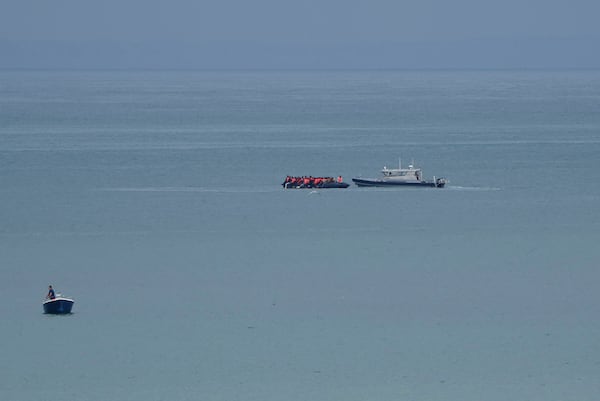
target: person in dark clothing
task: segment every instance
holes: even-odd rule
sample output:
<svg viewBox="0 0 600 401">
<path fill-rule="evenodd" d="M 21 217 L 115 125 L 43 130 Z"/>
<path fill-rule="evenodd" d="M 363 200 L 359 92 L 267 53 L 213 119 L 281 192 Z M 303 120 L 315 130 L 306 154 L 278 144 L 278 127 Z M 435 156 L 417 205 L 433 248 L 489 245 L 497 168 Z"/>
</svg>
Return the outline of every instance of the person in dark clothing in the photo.
<svg viewBox="0 0 600 401">
<path fill-rule="evenodd" d="M 48 293 L 46 297 L 46 299 L 55 299 L 55 293 L 53 289 L 52 285 L 49 285 L 49 288 Z"/>
</svg>

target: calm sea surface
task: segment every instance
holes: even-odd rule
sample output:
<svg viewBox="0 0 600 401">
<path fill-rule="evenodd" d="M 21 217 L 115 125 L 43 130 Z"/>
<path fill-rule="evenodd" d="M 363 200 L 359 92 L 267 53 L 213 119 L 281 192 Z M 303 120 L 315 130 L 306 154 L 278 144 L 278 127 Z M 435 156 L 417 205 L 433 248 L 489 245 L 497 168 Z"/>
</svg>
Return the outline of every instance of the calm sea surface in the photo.
<svg viewBox="0 0 600 401">
<path fill-rule="evenodd" d="M 311 400 L 596 401 L 600 387 L 600 72 L 459 72 L 113 72 L 0 71 L 0 317 L 0 399 L 9 401 L 204 400 L 306 401 Z M 280 184 L 286 175 L 377 176 L 384 165 L 396 166 L 400 157 L 423 168 L 425 177 L 444 176 L 451 181 L 446 189 L 408 189 L 282 190 Z M 43 316 L 41 302 L 49 284 L 76 301 L 72 316 Z"/>
</svg>

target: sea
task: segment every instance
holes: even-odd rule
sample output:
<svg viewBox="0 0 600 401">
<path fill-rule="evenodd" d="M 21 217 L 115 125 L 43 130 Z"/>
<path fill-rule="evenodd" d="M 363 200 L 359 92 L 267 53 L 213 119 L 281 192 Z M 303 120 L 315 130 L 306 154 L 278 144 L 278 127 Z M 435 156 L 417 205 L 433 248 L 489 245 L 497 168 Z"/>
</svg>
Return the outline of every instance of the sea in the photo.
<svg viewBox="0 0 600 401">
<path fill-rule="evenodd" d="M 2 71 L 0 80 L 0 399 L 8 401 L 206 400 L 211 401 L 597 401 L 600 388 L 600 71 L 453 71 Z M 401 164 L 422 167 L 425 178 L 446 177 L 446 188 L 360 188 L 352 184 L 352 177 L 378 177 L 382 168 Z M 281 185 L 286 175 L 340 176 L 351 185 L 348 189 L 284 190 Z M 44 315 L 41 307 L 49 285 L 76 302 L 70 315 Z"/>
</svg>

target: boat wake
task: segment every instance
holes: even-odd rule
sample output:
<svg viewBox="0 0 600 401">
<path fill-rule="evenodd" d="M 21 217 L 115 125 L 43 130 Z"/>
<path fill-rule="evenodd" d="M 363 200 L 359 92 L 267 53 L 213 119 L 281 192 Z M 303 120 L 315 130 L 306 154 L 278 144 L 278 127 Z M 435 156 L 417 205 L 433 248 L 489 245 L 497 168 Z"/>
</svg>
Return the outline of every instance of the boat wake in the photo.
<svg viewBox="0 0 600 401">
<path fill-rule="evenodd" d="M 178 235 L 196 234 L 211 235 L 226 235 L 230 236 L 230 230 L 226 229 L 209 229 L 205 228 L 193 229 L 169 229 L 155 228 L 157 229 L 139 230 L 114 230 L 108 229 L 104 231 L 44 231 L 13 233 L 4 233 L 0 232 L 0 238 L 31 238 L 74 237 L 108 237 L 113 238 L 116 236 L 128 237 L 171 234 Z M 367 232 L 381 232 L 383 229 L 376 227 L 360 227 L 316 228 L 312 227 L 307 229 L 301 228 L 287 228 L 283 231 L 300 232 L 308 230 L 308 232 L 341 233 Z M 258 233 L 267 234 L 278 234 L 283 230 L 276 228 L 266 228 L 257 230 L 253 228 L 250 232 L 254 235 Z"/>
<path fill-rule="evenodd" d="M 447 191 L 448 190 L 465 191 L 498 191 L 502 190 L 501 188 L 497 187 L 478 187 L 472 186 L 474 187 L 468 186 L 446 186 Z"/>
<path fill-rule="evenodd" d="M 280 192 L 280 188 L 225 188 L 203 187 L 108 187 L 106 188 L 94 188 L 93 191 L 106 192 L 177 192 L 200 193 L 259 193 Z"/>
</svg>

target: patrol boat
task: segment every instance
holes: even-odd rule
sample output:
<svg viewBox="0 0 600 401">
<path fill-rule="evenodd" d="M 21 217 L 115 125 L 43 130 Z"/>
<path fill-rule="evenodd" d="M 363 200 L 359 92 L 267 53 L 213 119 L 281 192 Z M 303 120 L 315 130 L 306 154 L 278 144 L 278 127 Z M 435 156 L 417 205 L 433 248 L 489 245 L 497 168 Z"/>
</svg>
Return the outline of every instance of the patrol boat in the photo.
<svg viewBox="0 0 600 401">
<path fill-rule="evenodd" d="M 431 181 L 425 180 L 424 181 L 422 172 L 420 168 L 416 168 L 412 163 L 406 168 L 402 168 L 400 160 L 399 165 L 397 169 L 384 167 L 381 171 L 383 177 L 378 179 L 372 178 L 352 178 L 352 180 L 358 187 L 369 187 L 400 186 L 423 187 L 443 188 L 448 181 L 444 178 L 436 178 L 435 175 Z"/>
</svg>

